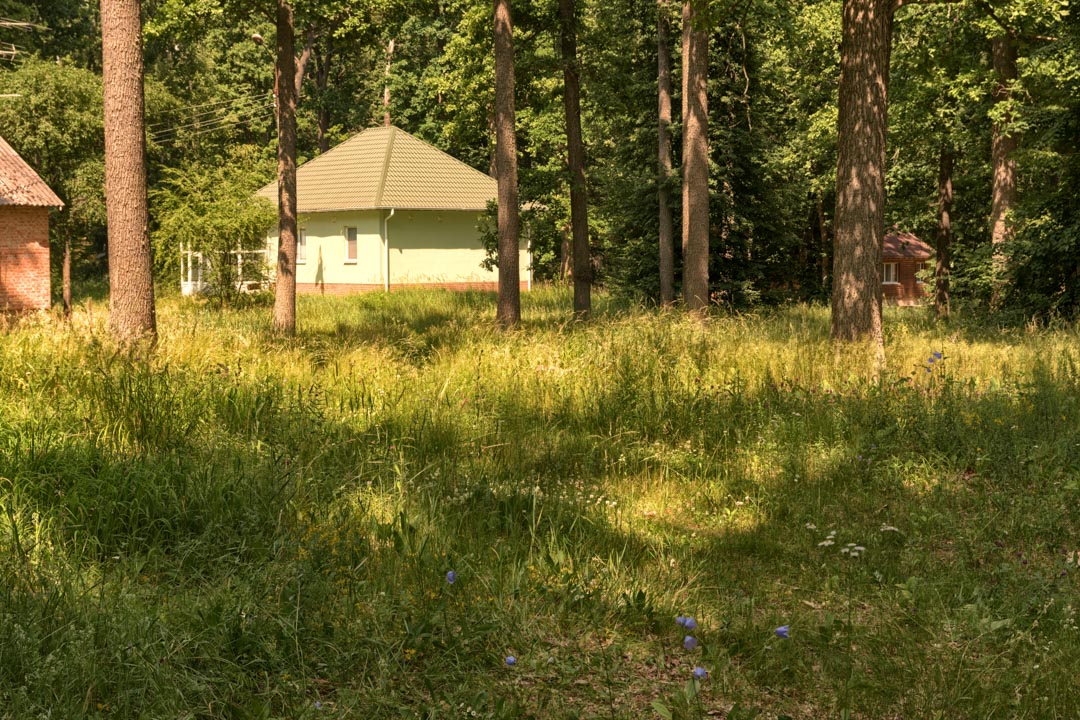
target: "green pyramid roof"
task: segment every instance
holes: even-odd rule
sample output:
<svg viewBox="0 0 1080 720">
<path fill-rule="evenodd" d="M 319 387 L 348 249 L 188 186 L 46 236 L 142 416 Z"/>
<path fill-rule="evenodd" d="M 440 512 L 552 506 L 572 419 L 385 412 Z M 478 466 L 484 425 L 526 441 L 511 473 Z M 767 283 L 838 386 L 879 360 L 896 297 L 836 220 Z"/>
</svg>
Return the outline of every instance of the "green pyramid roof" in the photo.
<svg viewBox="0 0 1080 720">
<path fill-rule="evenodd" d="M 297 169 L 298 213 L 378 209 L 483 210 L 497 195 L 496 180 L 398 128 L 392 126 L 367 129 Z M 276 180 L 256 193 L 276 204 L 277 200 Z"/>
</svg>

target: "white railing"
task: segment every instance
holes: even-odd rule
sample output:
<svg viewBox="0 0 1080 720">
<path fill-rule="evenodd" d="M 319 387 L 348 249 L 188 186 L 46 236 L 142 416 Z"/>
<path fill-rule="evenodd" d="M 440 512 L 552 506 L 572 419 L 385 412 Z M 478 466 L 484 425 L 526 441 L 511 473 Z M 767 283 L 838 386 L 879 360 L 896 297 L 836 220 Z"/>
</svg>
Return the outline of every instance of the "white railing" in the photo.
<svg viewBox="0 0 1080 720">
<path fill-rule="evenodd" d="M 193 250 L 189 245 L 181 245 L 180 277 L 182 296 L 191 296 L 211 291 L 212 260 L 201 252 Z M 267 250 L 244 250 L 238 249 L 228 253 L 236 262 L 235 290 L 239 292 L 251 292 L 266 289 L 269 285 L 265 269 L 267 265 Z M 250 273 L 245 280 L 244 271 L 246 261 L 250 268 L 252 262 L 263 271 L 252 278 Z M 244 261 L 250 255 L 252 259 Z"/>
</svg>

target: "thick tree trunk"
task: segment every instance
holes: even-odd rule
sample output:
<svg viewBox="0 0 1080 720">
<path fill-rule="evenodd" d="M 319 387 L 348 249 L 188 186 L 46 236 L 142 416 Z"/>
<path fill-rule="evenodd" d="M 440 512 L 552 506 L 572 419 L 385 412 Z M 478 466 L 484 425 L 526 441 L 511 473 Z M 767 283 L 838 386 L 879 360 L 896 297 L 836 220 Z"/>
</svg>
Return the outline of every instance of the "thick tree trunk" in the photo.
<svg viewBox="0 0 1080 720">
<path fill-rule="evenodd" d="M 948 318 L 951 313 L 949 291 L 951 271 L 951 245 L 952 237 L 951 214 L 953 202 L 953 188 L 952 179 L 954 163 L 954 156 L 950 148 L 943 144 L 940 152 L 939 168 L 937 250 L 935 277 L 935 311 L 938 318 Z"/>
<path fill-rule="evenodd" d="M 279 241 L 273 315 L 273 327 L 278 333 L 294 335 L 296 327 L 296 263 L 297 241 L 296 146 L 297 135 L 296 118 L 297 77 L 294 50 L 293 10 L 286 0 L 277 0 L 277 55 L 275 73 L 278 137 L 278 201 Z"/>
<path fill-rule="evenodd" d="M 570 173 L 571 221 L 573 241 L 573 252 L 574 314 L 580 319 L 586 319 L 591 311 L 592 266 L 589 239 L 585 167 L 585 151 L 582 137 L 580 99 L 580 82 L 577 64 L 577 50 L 575 0 L 559 0 L 559 7 L 561 26 L 561 42 L 564 76 L 564 104 L 566 120 L 568 163 Z"/>
<path fill-rule="evenodd" d="M 106 199 L 110 288 L 110 306 L 109 325 L 114 336 L 124 344 L 142 339 L 156 340 L 156 323 L 148 224 L 142 52 L 140 6 L 138 0 L 101 0 L 104 107 L 106 151 Z"/>
<path fill-rule="evenodd" d="M 879 366 L 885 361 L 881 321 L 882 291 L 880 269 L 884 232 L 885 175 L 889 69 L 894 0 L 844 0 L 839 103 L 837 198 L 833 225 L 834 239 L 834 257 L 831 334 L 835 341 L 872 342 Z"/>
<path fill-rule="evenodd" d="M 700 10 L 705 4 L 700 0 L 684 0 L 683 9 L 683 287 L 684 299 L 690 312 L 705 312 L 709 303 L 708 257 L 709 253 L 709 194 L 707 86 L 708 52 L 708 32 L 703 28 Z"/>
<path fill-rule="evenodd" d="M 1015 155 L 1019 145 L 1019 136 L 1016 130 L 1010 126 L 1012 122 L 1011 113 L 1006 111 L 999 120 L 994 123 L 992 133 L 992 200 L 990 224 L 995 274 L 994 304 L 996 304 L 1004 277 L 1006 261 L 1004 245 L 1012 236 L 1008 215 L 1017 203 L 1017 169 Z M 1012 90 L 1018 78 L 1018 51 L 1016 39 L 1009 34 L 992 39 L 992 57 L 995 79 L 993 98 L 995 106 L 1002 105 L 1007 108 L 1012 98 Z"/>
<path fill-rule="evenodd" d="M 670 196 L 668 185 L 673 170 L 671 125 L 672 121 L 672 97 L 670 27 L 668 9 L 669 0 L 659 0 L 657 10 L 658 15 L 657 30 L 658 62 L 658 163 L 659 245 L 660 300 L 662 306 L 669 306 L 675 303 L 673 214 L 670 205 Z"/>
<path fill-rule="evenodd" d="M 516 122 L 514 92 L 514 50 L 510 0 L 494 0 L 494 24 L 496 79 L 495 117 L 496 139 L 496 172 L 498 184 L 498 247 L 499 287 L 497 309 L 497 322 L 505 328 L 517 326 L 520 322 L 519 220 L 516 140 Z"/>
</svg>

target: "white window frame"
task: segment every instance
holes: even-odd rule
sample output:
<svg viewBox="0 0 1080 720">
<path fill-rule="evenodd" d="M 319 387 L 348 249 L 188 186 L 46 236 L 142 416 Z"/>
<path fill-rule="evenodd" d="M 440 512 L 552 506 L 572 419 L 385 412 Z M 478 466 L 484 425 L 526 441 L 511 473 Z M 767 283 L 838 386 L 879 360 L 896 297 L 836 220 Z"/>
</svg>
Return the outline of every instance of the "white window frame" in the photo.
<svg viewBox="0 0 1080 720">
<path fill-rule="evenodd" d="M 297 234 L 297 245 L 296 264 L 301 265 L 306 264 L 307 246 L 307 238 L 306 229 L 300 227 Z"/>
<path fill-rule="evenodd" d="M 354 227 L 345 227 L 344 231 L 345 249 L 345 264 L 357 264 L 358 260 L 358 228 Z M 350 258 L 350 230 L 353 235 L 352 246 L 353 254 Z"/>
<path fill-rule="evenodd" d="M 883 285 L 899 285 L 899 263 L 895 262 L 885 262 L 883 265 Z M 890 267 L 892 270 L 891 275 L 893 279 L 890 279 Z"/>
</svg>

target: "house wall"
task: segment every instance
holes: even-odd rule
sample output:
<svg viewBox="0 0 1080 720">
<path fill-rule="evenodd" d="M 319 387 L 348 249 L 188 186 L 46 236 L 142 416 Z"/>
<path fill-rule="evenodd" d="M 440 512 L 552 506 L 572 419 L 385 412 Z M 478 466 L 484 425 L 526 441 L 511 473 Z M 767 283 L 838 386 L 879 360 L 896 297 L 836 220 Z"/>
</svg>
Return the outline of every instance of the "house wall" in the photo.
<svg viewBox="0 0 1080 720">
<path fill-rule="evenodd" d="M 917 280 L 917 273 L 925 267 L 926 261 L 907 259 L 899 260 L 888 260 L 884 262 L 896 262 L 898 266 L 898 283 L 883 284 L 883 292 L 885 302 L 898 305 L 918 305 L 925 296 L 923 285 Z"/>
<path fill-rule="evenodd" d="M 481 243 L 478 230 L 479 214 L 474 212 L 398 210 L 388 221 L 389 210 L 374 211 L 308 214 L 300 217 L 299 227 L 306 232 L 306 261 L 297 267 L 297 286 L 299 292 L 347 293 L 383 289 L 386 275 L 386 260 L 383 235 L 388 233 L 390 246 L 389 277 L 391 288 L 427 286 L 461 289 L 495 289 L 498 279 L 498 270 L 485 270 L 480 266 L 486 255 Z M 346 262 L 346 231 L 348 227 L 357 227 L 357 259 L 355 263 Z M 527 286 L 529 261 L 527 249 L 522 249 L 519 259 L 523 286 Z M 269 257 L 276 258 L 277 238 L 275 231 L 269 239 Z"/>
<path fill-rule="evenodd" d="M 0 311 L 19 311 L 45 309 L 51 306 L 51 288 L 49 242 L 49 209 L 41 207 L 0 206 Z"/>
</svg>

